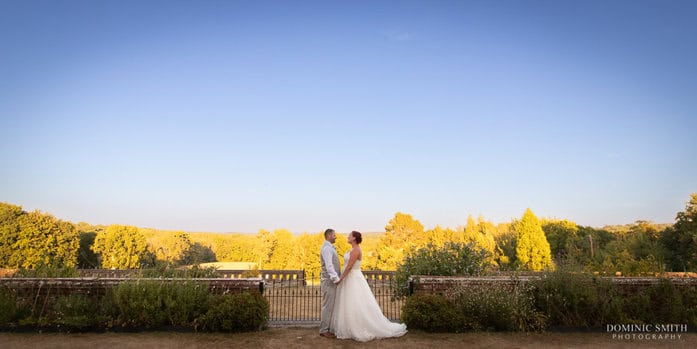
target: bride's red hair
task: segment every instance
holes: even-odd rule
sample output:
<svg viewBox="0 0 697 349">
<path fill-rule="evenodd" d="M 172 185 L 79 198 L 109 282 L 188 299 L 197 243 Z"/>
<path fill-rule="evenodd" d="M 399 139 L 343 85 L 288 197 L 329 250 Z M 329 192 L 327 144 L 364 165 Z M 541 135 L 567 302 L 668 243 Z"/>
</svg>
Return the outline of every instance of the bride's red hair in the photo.
<svg viewBox="0 0 697 349">
<path fill-rule="evenodd" d="M 351 234 L 354 238 L 357 243 L 360 244 L 362 241 L 362 234 L 360 232 L 356 231 L 352 231 Z"/>
</svg>

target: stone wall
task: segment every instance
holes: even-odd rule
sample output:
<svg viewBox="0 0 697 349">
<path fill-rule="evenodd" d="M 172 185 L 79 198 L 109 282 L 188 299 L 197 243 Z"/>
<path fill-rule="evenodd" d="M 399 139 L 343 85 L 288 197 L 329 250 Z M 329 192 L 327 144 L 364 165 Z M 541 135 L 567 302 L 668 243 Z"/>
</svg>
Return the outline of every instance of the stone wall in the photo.
<svg viewBox="0 0 697 349">
<path fill-rule="evenodd" d="M 44 297 L 55 297 L 60 295 L 81 294 L 99 296 L 104 295 L 107 290 L 125 282 L 159 282 L 171 284 L 189 282 L 199 283 L 208 287 L 211 293 L 222 294 L 248 292 L 263 293 L 264 283 L 260 278 L 240 279 L 225 279 L 221 278 L 201 279 L 161 279 L 155 278 L 151 279 L 143 278 L 139 279 L 123 278 L 1 278 L 0 287 L 5 287 L 14 291 L 19 298 Z"/>
<path fill-rule="evenodd" d="M 534 280 L 538 280 L 544 276 L 538 275 L 527 275 L 513 277 L 508 276 L 459 277 L 445 276 L 412 276 L 410 279 L 410 289 L 412 294 L 421 294 L 426 293 L 435 294 L 439 294 L 447 296 L 452 295 L 458 288 L 467 287 L 478 287 L 501 288 L 513 290 L 514 287 L 526 284 Z M 691 277 L 668 277 L 664 278 L 652 277 L 603 277 L 600 279 L 610 280 L 617 288 L 620 293 L 627 294 L 635 293 L 638 290 L 658 283 L 663 279 L 669 280 L 678 288 L 693 288 L 697 289 L 697 278 Z"/>
</svg>

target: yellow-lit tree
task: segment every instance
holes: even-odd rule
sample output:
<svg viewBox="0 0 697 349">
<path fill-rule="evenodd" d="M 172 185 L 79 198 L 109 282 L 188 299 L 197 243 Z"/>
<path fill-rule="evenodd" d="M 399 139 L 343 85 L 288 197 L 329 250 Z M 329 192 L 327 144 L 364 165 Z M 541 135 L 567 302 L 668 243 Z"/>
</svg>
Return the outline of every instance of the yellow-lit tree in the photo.
<svg viewBox="0 0 697 349">
<path fill-rule="evenodd" d="M 494 237 L 495 226 L 493 224 L 486 221 L 480 216 L 476 222 L 470 214 L 467 220 L 467 224 L 464 233 L 464 238 L 465 242 L 470 242 L 490 253 L 492 257 L 495 255 L 496 247 L 496 243 Z"/>
<path fill-rule="evenodd" d="M 51 215 L 42 213 L 39 210 L 20 215 L 17 221 L 19 228 L 19 233 L 11 248 L 13 252 L 9 260 L 9 265 L 13 267 L 33 268 L 42 267 L 53 267 L 57 268 L 74 267 L 77 263 L 77 252 L 79 248 L 79 234 L 73 224 L 57 219 Z"/>
<path fill-rule="evenodd" d="M 549 244 L 542 229 L 539 219 L 535 216 L 533 212 L 528 208 L 521 219 L 517 224 L 515 228 L 517 234 L 516 257 L 521 269 L 537 271 L 548 269 L 553 269 L 554 265 L 551 258 L 551 252 Z"/>
<path fill-rule="evenodd" d="M 343 271 L 344 263 L 344 258 L 346 253 L 351 249 L 351 245 L 347 242 L 348 234 L 347 232 L 346 234 L 337 232 L 336 235 L 336 240 L 334 245 L 337 251 L 342 269 Z"/>
<path fill-rule="evenodd" d="M 0 268 L 16 267 L 16 261 L 13 266 L 10 262 L 16 252 L 14 245 L 20 235 L 20 228 L 18 220 L 25 213 L 20 206 L 0 202 Z"/>
<path fill-rule="evenodd" d="M 411 215 L 398 212 L 394 216 L 388 223 L 385 228 L 385 233 L 377 247 L 377 264 L 378 269 L 387 270 L 395 270 L 403 259 L 406 251 L 416 247 L 424 246 L 428 240 L 428 238 L 424 231 L 424 227 L 418 220 L 414 219 Z"/>
<path fill-rule="evenodd" d="M 103 268 L 125 269 L 138 268 L 141 266 L 141 260 L 145 255 L 147 248 L 146 239 L 136 226 L 110 225 L 104 231 L 97 234 L 93 247 L 93 251 L 101 256 L 101 263 Z"/>
<path fill-rule="evenodd" d="M 292 266 L 293 264 L 294 269 L 301 269 L 305 271 L 307 279 L 308 278 L 319 275 L 321 267 L 319 257 L 319 252 L 323 243 L 324 238 L 322 233 L 314 234 L 303 233 L 295 239 Z"/>
<path fill-rule="evenodd" d="M 454 242 L 456 243 L 464 241 L 464 236 L 463 232 L 454 230 L 449 228 L 444 228 L 437 226 L 434 228 L 426 231 L 427 243 L 431 243 L 433 246 L 440 247 L 444 246 L 448 242 Z"/>
<path fill-rule="evenodd" d="M 273 232 L 271 238 L 274 247 L 270 258 L 269 265 L 264 268 L 279 269 L 294 269 L 298 266 L 293 265 L 294 257 L 293 235 L 290 231 L 283 229 L 278 229 Z"/>
<path fill-rule="evenodd" d="M 168 264 L 173 265 L 177 265 L 186 264 L 189 259 L 190 250 L 193 245 L 190 235 L 187 233 L 181 231 L 177 232 L 171 233 L 166 233 L 163 238 L 156 242 L 152 242 L 155 255 L 158 260 L 164 261 Z"/>
<path fill-rule="evenodd" d="M 269 269 L 271 260 L 275 249 L 275 242 L 270 232 L 261 228 L 256 236 L 255 247 L 255 254 L 258 258 L 258 263 L 259 269 Z"/>
</svg>

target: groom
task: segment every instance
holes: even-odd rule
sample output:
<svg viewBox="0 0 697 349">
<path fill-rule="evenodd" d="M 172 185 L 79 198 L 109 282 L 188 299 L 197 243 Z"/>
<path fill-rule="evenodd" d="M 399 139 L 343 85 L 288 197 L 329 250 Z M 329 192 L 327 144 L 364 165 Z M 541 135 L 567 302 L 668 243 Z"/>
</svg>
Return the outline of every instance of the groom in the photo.
<svg viewBox="0 0 697 349">
<path fill-rule="evenodd" d="M 336 291 L 336 285 L 339 281 L 340 267 L 338 255 L 333 245 L 336 239 L 336 235 L 334 229 L 327 229 L 324 233 L 325 241 L 321 248 L 320 252 L 321 272 L 320 277 L 321 283 L 320 283 L 322 298 L 320 331 L 320 336 L 331 338 L 335 338 L 335 336 L 330 330 L 331 319 L 334 306 Z"/>
</svg>

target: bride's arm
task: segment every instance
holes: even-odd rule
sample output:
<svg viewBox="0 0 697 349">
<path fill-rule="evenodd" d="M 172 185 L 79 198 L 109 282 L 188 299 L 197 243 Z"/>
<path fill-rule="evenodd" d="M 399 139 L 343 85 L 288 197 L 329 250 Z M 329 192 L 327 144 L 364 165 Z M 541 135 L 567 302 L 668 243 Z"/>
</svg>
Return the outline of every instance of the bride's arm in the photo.
<svg viewBox="0 0 697 349">
<path fill-rule="evenodd" d="M 353 266 L 360 256 L 361 252 L 360 248 L 354 248 L 350 253 L 349 260 L 344 270 L 339 279 L 340 283 L 347 274 L 347 271 L 350 271 Z"/>
</svg>

